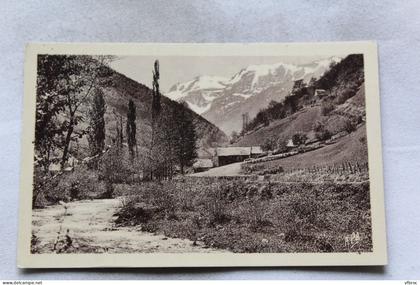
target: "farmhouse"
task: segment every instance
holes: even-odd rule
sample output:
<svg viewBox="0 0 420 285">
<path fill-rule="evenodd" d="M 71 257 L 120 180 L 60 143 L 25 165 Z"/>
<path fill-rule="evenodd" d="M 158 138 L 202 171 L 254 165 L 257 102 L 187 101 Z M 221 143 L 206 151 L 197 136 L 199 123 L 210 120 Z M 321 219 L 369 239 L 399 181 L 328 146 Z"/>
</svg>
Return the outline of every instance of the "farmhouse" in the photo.
<svg viewBox="0 0 420 285">
<path fill-rule="evenodd" d="M 296 146 L 293 142 L 293 140 L 291 139 L 289 139 L 286 144 L 286 147 L 289 149 L 297 147 Z"/>
<path fill-rule="evenodd" d="M 237 162 L 241 162 L 248 158 L 253 158 L 257 157 L 263 153 L 261 147 L 257 146 L 253 146 L 249 147 L 219 147 L 215 149 L 214 162 L 215 166 L 221 166 Z"/>
<path fill-rule="evenodd" d="M 198 158 L 200 159 L 196 159 L 195 163 L 193 165 L 193 169 L 195 173 L 200 172 L 206 171 L 213 167 L 214 166 L 213 163 L 212 159 L 204 158 Z"/>
<path fill-rule="evenodd" d="M 326 96 L 327 94 L 325 90 L 323 89 L 315 89 L 314 97 L 321 99 L 322 98 Z"/>
</svg>

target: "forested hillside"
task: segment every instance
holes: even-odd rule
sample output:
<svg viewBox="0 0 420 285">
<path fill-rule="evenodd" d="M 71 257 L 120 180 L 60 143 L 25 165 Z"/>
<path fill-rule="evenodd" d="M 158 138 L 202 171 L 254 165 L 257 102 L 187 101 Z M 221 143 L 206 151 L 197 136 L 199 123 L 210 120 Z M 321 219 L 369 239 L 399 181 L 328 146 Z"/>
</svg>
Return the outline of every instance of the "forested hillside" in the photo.
<svg viewBox="0 0 420 285">
<path fill-rule="evenodd" d="M 40 56 L 38 66 L 39 74 L 38 78 L 37 129 L 37 138 L 38 146 L 42 145 L 42 151 L 49 152 L 47 156 L 52 157 L 62 151 L 65 140 L 65 133 L 69 126 L 71 120 L 74 124 L 72 133 L 69 138 L 67 158 L 71 156 L 81 159 L 90 155 L 88 135 L 90 125 L 89 116 L 95 92 L 101 92 L 105 102 L 105 145 L 111 145 L 121 134 L 124 145 L 127 143 L 126 130 L 126 125 L 129 99 L 133 101 L 135 107 L 136 119 L 137 148 L 141 150 L 150 148 L 151 140 L 151 116 L 152 90 L 146 86 L 131 79 L 109 68 L 106 63 L 107 58 L 94 58 L 83 56 Z M 225 134 L 212 124 L 183 105 L 161 95 L 162 110 L 184 109 L 192 118 L 196 134 L 198 148 L 206 148 L 216 144 L 221 144 L 227 141 Z M 69 118 L 70 112 L 65 112 L 69 104 L 74 110 L 73 118 Z M 60 92 L 69 95 L 72 99 L 68 100 Z M 74 86 L 69 88 L 69 81 L 73 81 Z M 50 129 L 51 133 L 45 132 Z"/>
<path fill-rule="evenodd" d="M 101 87 L 104 91 L 105 99 L 109 107 L 106 116 L 109 122 L 113 121 L 113 110 L 115 109 L 116 113 L 126 117 L 128 102 L 131 98 L 136 106 L 136 113 L 138 122 L 137 125 L 139 137 L 139 144 L 145 147 L 150 140 L 151 128 L 151 116 L 152 90 L 144 85 L 133 80 L 115 71 L 111 70 L 110 75 L 103 79 L 103 83 Z M 189 109 L 186 110 L 193 118 L 198 140 L 198 146 L 206 148 L 216 144 L 226 142 L 227 139 L 224 133 L 211 123 L 206 120 Z M 180 104 L 162 95 L 161 100 L 162 106 L 173 109 Z M 109 127 L 109 138 L 115 137 L 115 127 L 111 123 Z"/>
<path fill-rule="evenodd" d="M 295 134 L 304 137 L 306 141 L 326 140 L 341 132 L 351 133 L 359 127 L 364 127 L 365 113 L 363 55 L 349 55 L 337 64 L 332 64 L 329 70 L 318 80 L 313 80 L 308 83 L 297 81 L 291 93 L 281 102 L 272 101 L 268 107 L 261 110 L 250 122 L 238 137 L 234 138 L 232 142 L 236 146 L 261 145 L 267 150 L 283 149 L 287 143 Z"/>
</svg>

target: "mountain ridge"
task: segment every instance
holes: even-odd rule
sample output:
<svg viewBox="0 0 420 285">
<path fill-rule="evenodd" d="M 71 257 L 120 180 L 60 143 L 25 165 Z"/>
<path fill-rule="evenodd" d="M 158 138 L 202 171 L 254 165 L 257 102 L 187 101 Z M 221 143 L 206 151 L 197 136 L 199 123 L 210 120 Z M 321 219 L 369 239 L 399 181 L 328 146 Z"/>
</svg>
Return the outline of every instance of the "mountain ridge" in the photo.
<svg viewBox="0 0 420 285">
<path fill-rule="evenodd" d="M 323 59 L 300 65 L 280 62 L 272 64 L 249 65 L 236 73 L 229 79 L 218 76 L 199 76 L 189 81 L 173 85 L 168 92 L 164 95 L 176 101 L 185 101 L 191 109 L 213 123 L 228 134 L 233 131 L 240 131 L 242 124 L 242 113 L 248 113 L 250 117 L 255 116 L 258 111 L 267 106 L 271 100 L 280 101 L 286 97 L 292 89 L 294 81 L 302 79 L 307 83 L 312 77 L 318 78 L 327 70 L 331 63 L 337 63 L 343 58 L 339 57 L 330 57 Z"/>
</svg>

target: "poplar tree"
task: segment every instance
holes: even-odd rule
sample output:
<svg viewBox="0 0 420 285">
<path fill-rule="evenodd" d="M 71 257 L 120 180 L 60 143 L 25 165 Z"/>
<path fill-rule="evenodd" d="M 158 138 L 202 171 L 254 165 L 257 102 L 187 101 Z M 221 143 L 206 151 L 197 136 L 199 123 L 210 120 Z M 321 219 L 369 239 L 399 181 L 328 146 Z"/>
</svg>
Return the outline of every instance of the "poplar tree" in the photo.
<svg viewBox="0 0 420 285">
<path fill-rule="evenodd" d="M 150 166 L 151 168 L 150 177 L 152 180 L 158 171 L 159 173 L 161 151 L 161 141 L 160 137 L 161 133 L 159 133 L 161 126 L 160 117 L 161 107 L 159 85 L 160 74 L 159 69 L 159 62 L 157 59 L 154 64 L 154 70 L 152 71 L 153 77 L 153 84 L 152 102 L 151 109 L 152 129 L 150 153 Z"/>
<path fill-rule="evenodd" d="M 153 77 L 153 88 L 152 109 L 152 119 L 155 122 L 160 113 L 161 109 L 161 107 L 159 85 L 160 74 L 159 69 L 159 62 L 157 59 L 154 64 Z"/>
<path fill-rule="evenodd" d="M 106 111 L 106 106 L 102 90 L 98 88 L 95 89 L 91 108 L 89 113 L 90 127 L 88 139 L 90 147 L 91 155 L 96 155 L 100 153 L 104 150 L 105 146 L 105 120 L 104 116 Z"/>
<path fill-rule="evenodd" d="M 127 117 L 126 132 L 128 148 L 129 148 L 130 156 L 132 160 L 134 159 L 136 143 L 136 113 L 136 108 L 133 101 L 130 98 L 129 102 L 128 107 Z"/>
</svg>

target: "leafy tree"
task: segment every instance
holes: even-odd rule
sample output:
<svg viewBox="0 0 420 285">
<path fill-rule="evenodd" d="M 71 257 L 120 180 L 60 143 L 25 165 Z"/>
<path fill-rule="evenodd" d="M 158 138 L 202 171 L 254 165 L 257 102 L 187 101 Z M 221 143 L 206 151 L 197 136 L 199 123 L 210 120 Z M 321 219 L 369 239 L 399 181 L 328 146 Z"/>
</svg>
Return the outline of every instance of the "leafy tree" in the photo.
<svg viewBox="0 0 420 285">
<path fill-rule="evenodd" d="M 130 156 L 132 160 L 134 159 L 135 149 L 137 143 L 136 138 L 136 108 L 134 103 L 130 98 L 128 106 L 127 119 L 126 130 L 127 142 L 130 154 Z"/>
<path fill-rule="evenodd" d="M 105 120 L 104 118 L 106 110 L 106 106 L 102 90 L 96 87 L 93 98 L 91 109 L 89 113 L 90 126 L 88 139 L 91 151 L 91 155 L 101 154 L 105 147 Z"/>
<path fill-rule="evenodd" d="M 327 90 L 328 90 L 335 86 L 339 80 L 339 78 L 345 78 L 350 76 L 356 72 L 362 70 L 363 72 L 364 63 L 362 54 L 353 54 L 349 55 L 338 63 L 332 63 L 327 71 L 320 78 L 317 83 L 317 88 L 321 88 Z"/>
<path fill-rule="evenodd" d="M 271 151 L 275 149 L 277 144 L 277 140 L 273 137 L 267 137 L 262 144 L 261 147 L 263 151 Z"/>
<path fill-rule="evenodd" d="M 315 133 L 315 137 L 319 140 L 328 140 L 332 135 L 330 131 L 325 127 L 325 124 L 319 121 L 317 121 L 314 126 L 313 129 Z"/>
<path fill-rule="evenodd" d="M 129 171 L 123 162 L 123 152 L 121 148 L 113 146 L 100 158 L 99 180 L 103 180 L 105 183 L 105 191 L 102 195 L 102 198 L 112 198 L 114 189 L 113 184 L 117 183 L 121 183 L 127 181 L 129 175 Z"/>
<path fill-rule="evenodd" d="M 303 80 L 304 79 L 302 79 L 294 81 L 294 84 L 292 90 L 292 94 L 305 87 L 306 87 L 306 85 Z"/>
<path fill-rule="evenodd" d="M 336 101 L 337 104 L 342 104 L 347 101 L 347 99 L 351 98 L 352 97 L 356 94 L 356 91 L 354 89 L 350 88 L 347 88 L 337 96 L 335 101 Z"/>
<path fill-rule="evenodd" d="M 70 65 L 70 69 L 62 85 L 63 89 L 61 94 L 65 97 L 65 106 L 64 110 L 66 119 L 63 123 L 63 127 L 65 130 L 65 135 L 61 161 L 61 167 L 62 169 L 68 158 L 69 149 L 71 141 L 76 141 L 86 133 L 83 130 L 79 132 L 75 131 L 76 126 L 83 120 L 83 116 L 78 112 L 80 107 L 93 92 L 98 83 L 98 79 L 100 68 L 104 63 L 105 58 L 100 58 L 96 59 L 89 56 L 76 56 L 76 60 L 65 63 Z"/>
<path fill-rule="evenodd" d="M 351 118 L 346 118 L 345 122 L 344 123 L 344 130 L 348 133 L 354 132 L 357 128 L 357 121 L 355 120 L 349 119 Z"/>
<path fill-rule="evenodd" d="M 39 147 L 38 154 L 42 156 L 42 160 L 48 160 L 49 154 L 51 154 L 51 146 L 61 151 L 60 165 L 62 169 L 68 158 L 71 142 L 75 142 L 85 134 L 86 130 L 77 129 L 78 124 L 83 120 L 83 116 L 80 111 L 80 107 L 90 96 L 99 82 L 99 77 L 104 75 L 104 67 L 110 57 L 102 56 L 97 57 L 87 56 L 47 55 L 41 55 L 38 59 L 37 98 L 37 117 L 38 125 L 36 128 L 36 143 Z M 44 168 L 47 163 L 44 162 Z"/>
<path fill-rule="evenodd" d="M 72 71 L 72 64 L 68 64 L 76 59 L 74 56 L 63 56 L 42 55 L 38 56 L 37 69 L 36 108 L 35 141 L 35 162 L 47 172 L 52 162 L 58 162 L 58 160 L 54 155 L 55 151 L 63 147 L 63 134 L 65 130 L 62 127 L 58 115 L 64 111 L 66 103 L 65 97 L 61 95 L 64 88 L 62 83 L 69 79 L 69 76 Z"/>
<path fill-rule="evenodd" d="M 294 95 L 290 95 L 285 97 L 284 101 L 283 105 L 284 104 L 285 113 L 290 115 L 294 113 L 298 110 L 298 97 Z"/>
<path fill-rule="evenodd" d="M 299 132 L 297 133 L 296 133 L 292 136 L 292 140 L 293 144 L 298 146 L 303 144 L 305 143 L 307 139 L 307 135 L 303 133 Z"/>
</svg>

